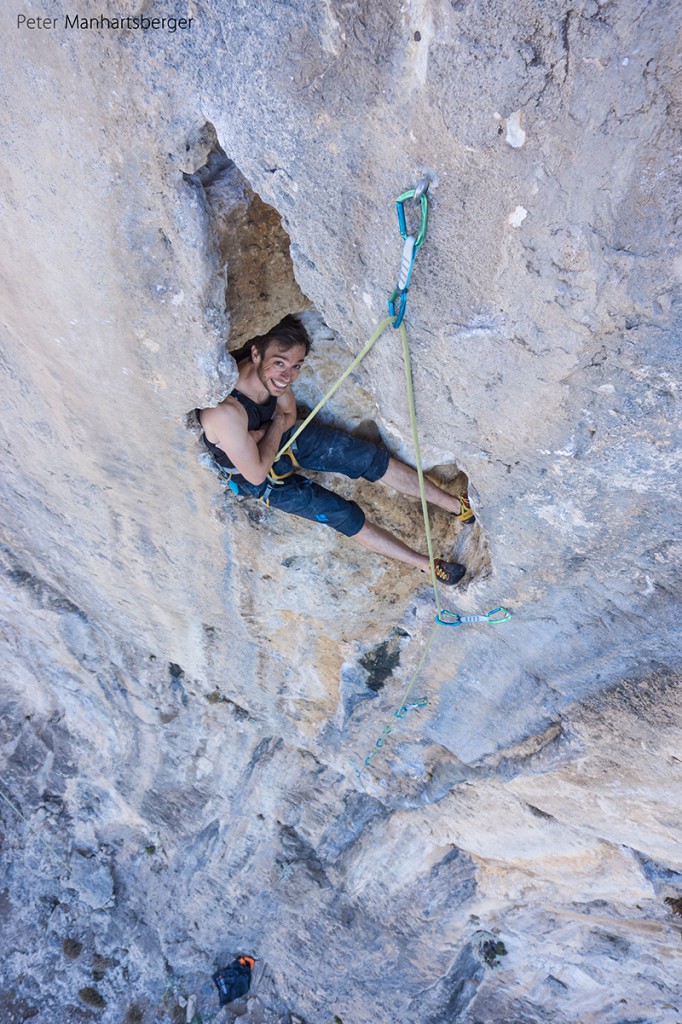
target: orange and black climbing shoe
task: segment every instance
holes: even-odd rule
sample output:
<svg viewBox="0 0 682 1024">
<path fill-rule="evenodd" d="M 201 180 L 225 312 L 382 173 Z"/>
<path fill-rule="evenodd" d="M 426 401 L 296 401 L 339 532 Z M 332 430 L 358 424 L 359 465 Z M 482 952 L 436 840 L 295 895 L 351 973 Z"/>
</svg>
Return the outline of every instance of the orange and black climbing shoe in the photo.
<svg viewBox="0 0 682 1024">
<path fill-rule="evenodd" d="M 477 520 L 472 510 L 468 495 L 465 491 L 459 498 L 461 508 L 460 513 L 455 515 L 455 518 L 463 524 L 471 525 Z"/>
<path fill-rule="evenodd" d="M 433 564 L 436 578 L 440 583 L 446 586 L 452 586 L 458 583 L 464 576 L 466 572 L 466 567 L 460 563 L 447 561 L 443 559 L 435 559 Z"/>
</svg>

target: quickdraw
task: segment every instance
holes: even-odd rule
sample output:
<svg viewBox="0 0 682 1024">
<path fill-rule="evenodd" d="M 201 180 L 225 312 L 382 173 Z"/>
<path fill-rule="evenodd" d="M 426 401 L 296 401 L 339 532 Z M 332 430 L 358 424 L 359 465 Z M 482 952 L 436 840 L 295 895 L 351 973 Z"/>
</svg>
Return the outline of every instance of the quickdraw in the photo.
<svg viewBox="0 0 682 1024">
<path fill-rule="evenodd" d="M 409 190 L 400 195 L 396 201 L 399 229 L 404 242 L 397 284 L 388 301 L 389 316 L 395 318 L 392 326 L 398 330 L 404 317 L 408 291 L 417 252 L 425 241 L 428 225 L 428 199 L 427 194 L 430 183 L 430 179 L 424 175 L 414 190 Z M 408 233 L 405 210 L 405 203 L 411 200 L 420 205 L 420 223 L 416 236 Z"/>
<path fill-rule="evenodd" d="M 393 731 L 393 725 L 386 725 L 375 743 L 374 747 L 364 759 L 362 768 L 360 768 L 352 761 L 349 762 L 359 780 L 362 782 L 362 773 L 365 767 L 372 767 L 372 759 L 385 745 L 386 739 Z M 412 710 L 418 710 L 429 705 L 427 697 L 422 697 L 417 700 L 408 704 L 404 704 L 394 712 L 394 717 L 402 719 Z"/>
<path fill-rule="evenodd" d="M 417 710 L 422 708 L 428 706 L 428 698 L 422 697 L 411 703 L 402 705 L 399 709 L 394 712 L 394 717 L 399 718 L 404 718 L 410 710 Z M 385 727 L 380 736 L 375 743 L 375 749 L 382 749 L 385 743 L 385 739 L 393 730 L 391 725 Z M 374 751 L 365 760 L 365 764 L 369 764 L 369 757 L 374 756 Z"/>
<path fill-rule="evenodd" d="M 394 712 L 394 717 L 399 718 L 403 718 L 411 710 L 417 710 L 428 705 L 428 699 L 425 697 L 421 697 L 416 701 L 409 704 L 403 704 L 398 710 Z"/>
<path fill-rule="evenodd" d="M 480 615 L 465 615 L 461 616 L 457 613 L 446 610 L 441 610 L 435 617 L 436 622 L 445 626 L 458 626 L 483 622 L 494 624 L 499 624 L 511 620 L 512 614 L 508 609 L 501 606 L 492 610 L 486 614 Z M 452 616 L 451 620 L 447 621 L 441 616 Z"/>
</svg>

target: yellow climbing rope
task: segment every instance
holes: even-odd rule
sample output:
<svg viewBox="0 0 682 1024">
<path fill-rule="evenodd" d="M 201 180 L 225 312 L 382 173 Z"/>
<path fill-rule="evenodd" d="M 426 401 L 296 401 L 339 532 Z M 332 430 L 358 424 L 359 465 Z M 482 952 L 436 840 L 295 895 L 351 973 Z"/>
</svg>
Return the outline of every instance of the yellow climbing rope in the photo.
<svg viewBox="0 0 682 1024">
<path fill-rule="evenodd" d="M 399 327 L 401 338 L 409 410 L 416 466 L 418 477 L 422 509 L 431 576 L 438 616 L 442 614 L 435 571 L 433 550 L 427 504 L 424 485 L 424 480 L 417 427 L 416 410 L 407 331 L 402 321 Z"/>
</svg>

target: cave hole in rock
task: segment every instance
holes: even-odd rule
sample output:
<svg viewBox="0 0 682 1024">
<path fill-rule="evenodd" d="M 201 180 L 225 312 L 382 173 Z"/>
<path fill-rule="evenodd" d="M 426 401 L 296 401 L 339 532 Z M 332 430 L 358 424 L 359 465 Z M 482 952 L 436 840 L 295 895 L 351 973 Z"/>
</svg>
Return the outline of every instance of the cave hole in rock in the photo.
<svg viewBox="0 0 682 1024">
<path fill-rule="evenodd" d="M 290 253 L 290 240 L 277 210 L 263 201 L 219 143 L 213 125 L 207 123 L 203 130 L 204 148 L 209 147 L 205 162 L 188 179 L 203 190 L 221 266 L 227 269 L 225 304 L 230 320 L 230 351 L 236 351 L 252 338 L 265 333 L 288 314 L 300 314 L 312 310 L 312 303 L 302 292 L 296 281 Z"/>
<path fill-rule="evenodd" d="M 296 386 L 299 416 L 304 416 L 348 364 L 349 354 L 341 350 L 335 335 L 297 284 L 290 252 L 290 240 L 278 211 L 263 201 L 219 143 L 214 126 L 207 122 L 202 129 L 200 150 L 205 162 L 185 178 L 203 191 L 220 266 L 226 269 L 225 303 L 230 325 L 229 351 L 235 353 L 252 338 L 267 332 L 289 313 L 300 317 L 313 341 L 313 354 Z M 355 436 L 376 442 L 381 440 L 381 431 L 372 416 L 373 397 L 369 388 L 365 391 L 357 379 L 346 384 L 332 402 L 321 411 L 318 421 L 336 424 Z M 489 562 L 486 543 L 478 524 L 457 542 L 458 552 L 452 557 L 447 550 L 435 552 L 465 561 L 470 576 L 481 576 Z M 363 504 L 363 495 L 371 496 L 368 518 L 378 515 L 381 523 L 391 529 L 393 524 L 382 520 L 392 501 L 372 486 L 370 493 L 359 480 L 361 494 L 353 494 L 338 477 L 329 485 Z M 466 475 L 453 463 L 429 468 L 428 476 L 452 495 L 465 492 L 470 484 Z M 406 526 L 410 532 L 422 515 L 414 507 L 407 525 L 398 518 L 394 527 L 400 536 Z M 246 510 L 248 516 L 259 522 L 264 512 L 261 508 Z M 186 423 L 196 428 L 196 417 L 190 412 Z M 448 517 L 446 513 L 431 507 L 435 516 Z M 380 685 L 379 678 L 369 672 L 374 685 Z M 319 474 L 319 481 L 325 485 L 325 474 Z M 361 366 L 355 376 L 362 377 Z"/>
</svg>

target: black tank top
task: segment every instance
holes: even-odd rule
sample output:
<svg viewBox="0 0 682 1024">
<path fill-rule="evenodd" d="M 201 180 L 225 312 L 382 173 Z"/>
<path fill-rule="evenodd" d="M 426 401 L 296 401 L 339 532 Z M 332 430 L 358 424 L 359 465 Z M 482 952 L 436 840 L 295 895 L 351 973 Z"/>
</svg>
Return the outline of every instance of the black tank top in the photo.
<svg viewBox="0 0 682 1024">
<path fill-rule="evenodd" d="M 256 430 L 270 422 L 273 418 L 278 398 L 270 396 L 268 401 L 262 406 L 235 388 L 229 396 L 234 398 L 246 409 L 248 420 L 248 431 Z M 206 438 L 205 433 L 201 433 L 204 443 L 217 463 L 228 470 L 234 470 L 233 466 L 225 452 Z M 198 409 L 197 416 L 200 422 Z"/>
<path fill-rule="evenodd" d="M 264 405 L 260 405 L 237 389 L 234 389 L 230 396 L 234 398 L 246 409 L 248 417 L 248 430 L 256 430 L 270 422 L 273 418 L 275 412 L 277 401 L 276 397 L 270 396 L 268 401 Z"/>
</svg>

